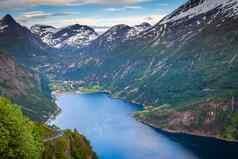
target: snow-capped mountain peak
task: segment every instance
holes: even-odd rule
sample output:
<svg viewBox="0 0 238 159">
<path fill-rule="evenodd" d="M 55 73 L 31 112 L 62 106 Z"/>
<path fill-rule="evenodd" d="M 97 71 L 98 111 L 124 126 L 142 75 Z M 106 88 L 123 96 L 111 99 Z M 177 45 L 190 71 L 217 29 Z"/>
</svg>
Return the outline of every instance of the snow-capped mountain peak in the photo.
<svg viewBox="0 0 238 159">
<path fill-rule="evenodd" d="M 50 33 L 55 33 L 57 30 L 55 27 L 46 25 L 35 25 L 31 27 L 31 29 L 32 33 L 40 35 L 40 37 L 46 36 L 44 35 Z"/>
<path fill-rule="evenodd" d="M 56 28 L 51 26 L 43 25 L 35 25 L 31 27 L 31 31 L 35 34 L 39 36 L 42 40 L 45 43 L 51 47 L 56 48 L 69 48 L 67 47 L 79 48 L 83 46 L 88 45 L 88 43 L 96 38 L 97 38 L 98 34 L 90 27 L 85 25 L 74 24 L 76 25 L 72 25 L 62 28 Z"/>
<path fill-rule="evenodd" d="M 93 51 L 97 50 L 99 52 L 109 51 L 119 46 L 123 43 L 126 43 L 127 41 L 132 39 L 136 37 L 136 36 L 150 28 L 151 28 L 151 25 L 148 23 L 142 23 L 142 24 L 134 26 L 133 27 L 123 24 L 116 25 L 110 28 L 108 31 L 101 35 L 91 43 L 92 44 L 88 46 L 91 48 L 93 48 Z M 98 49 L 95 49 L 96 48 Z"/>
<path fill-rule="evenodd" d="M 228 10 L 232 10 L 232 15 L 229 16 L 231 16 L 237 13 L 238 9 L 238 0 L 189 0 L 189 1 L 180 7 L 172 13 L 163 19 L 160 23 L 160 24 L 164 24 L 170 22 L 172 22 L 180 20 L 184 18 L 192 18 L 199 15 L 204 14 L 212 10 L 216 9 L 220 9 L 221 13 L 226 11 Z"/>
<path fill-rule="evenodd" d="M 119 41 L 126 41 L 138 35 L 142 32 L 150 28 L 152 26 L 148 23 L 143 23 L 139 25 L 137 25 L 132 27 L 124 24 L 115 25 L 100 37 L 98 38 L 101 39 L 102 39 L 108 42 Z"/>
</svg>

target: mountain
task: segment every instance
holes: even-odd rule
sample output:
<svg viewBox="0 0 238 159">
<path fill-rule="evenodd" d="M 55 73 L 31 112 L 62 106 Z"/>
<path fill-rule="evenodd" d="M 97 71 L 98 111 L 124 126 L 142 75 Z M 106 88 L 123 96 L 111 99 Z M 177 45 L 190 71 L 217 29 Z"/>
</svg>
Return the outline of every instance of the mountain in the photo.
<svg viewBox="0 0 238 159">
<path fill-rule="evenodd" d="M 0 52 L 0 96 L 4 96 L 8 97 L 16 103 L 23 106 L 22 109 L 25 114 L 32 119 L 36 121 L 45 121 L 53 114 L 58 110 L 57 106 L 52 102 L 50 100 L 45 94 L 44 96 L 44 91 L 41 86 L 44 85 L 40 79 L 39 75 L 38 75 L 15 63 L 15 60 L 2 52 Z"/>
<path fill-rule="evenodd" d="M 238 43 L 238 17 L 237 13 L 238 0 L 189 0 L 189 1 L 164 18 L 154 26 L 142 32 L 135 36 L 128 38 L 128 33 L 132 28 L 125 25 L 119 25 L 112 28 L 92 42 L 91 49 L 88 53 L 70 61 L 75 65 L 62 72 L 57 78 L 71 80 L 80 80 L 83 86 L 88 87 L 99 85 L 104 89 L 109 91 L 114 96 L 131 101 L 144 104 L 146 108 L 151 105 L 155 107 L 145 110 L 138 119 L 156 127 L 159 127 L 168 130 L 219 137 L 233 140 L 237 140 L 237 110 L 236 106 L 238 85 L 237 81 L 238 73 L 237 49 Z M 174 124 L 169 123 L 171 120 L 170 115 L 175 119 Z M 69 62 L 66 59 L 63 63 Z"/>
<path fill-rule="evenodd" d="M 29 64 L 30 59 L 35 57 L 38 56 L 43 56 L 47 55 L 47 47 L 41 40 L 41 39 L 31 33 L 31 31 L 17 23 L 10 15 L 5 15 L 0 21 L 0 48 L 10 53 L 10 55 L 16 57 L 16 60 L 20 62 L 25 64 Z"/>
<path fill-rule="evenodd" d="M 238 3 L 237 5 L 237 0 L 214 0 L 216 1 L 208 0 L 189 0 L 189 1 L 180 7 L 172 13 L 163 19 L 160 23 L 161 24 L 169 23 L 174 22 L 178 22 L 182 20 L 189 19 L 193 18 L 197 16 L 207 15 L 211 15 L 212 14 L 216 16 L 220 16 L 213 13 L 218 12 L 222 15 L 227 15 L 225 16 L 231 17 L 235 15 L 237 15 L 237 9 Z"/>
<path fill-rule="evenodd" d="M 134 38 L 135 37 L 144 31 L 152 27 L 149 23 L 142 23 L 142 24 L 131 27 L 127 25 L 122 24 L 116 25 L 112 27 L 107 31 L 96 39 L 90 43 L 90 44 L 85 52 L 89 52 L 93 53 L 98 52 L 109 52 L 121 45 L 127 41 Z"/>
<path fill-rule="evenodd" d="M 64 28 L 60 28 L 58 29 L 51 26 L 39 25 L 35 25 L 31 27 L 31 30 L 34 34 L 39 36 L 42 40 L 45 43 L 49 46 L 53 48 L 57 48 L 60 49 L 72 47 L 73 48 L 79 48 L 86 45 L 91 41 L 97 38 L 98 34 L 94 31 L 94 29 L 88 26 L 84 25 L 75 24 L 75 25 L 68 26 Z"/>
</svg>

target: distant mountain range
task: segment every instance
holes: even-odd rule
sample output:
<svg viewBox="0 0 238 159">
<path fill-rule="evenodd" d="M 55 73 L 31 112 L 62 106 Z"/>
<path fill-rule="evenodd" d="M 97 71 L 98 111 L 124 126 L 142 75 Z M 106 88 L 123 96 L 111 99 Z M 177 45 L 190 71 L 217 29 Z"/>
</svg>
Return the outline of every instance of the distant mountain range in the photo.
<svg viewBox="0 0 238 159">
<path fill-rule="evenodd" d="M 134 37 L 140 33 L 150 28 L 152 26 L 148 23 L 144 23 L 132 27 L 123 25 L 114 26 L 101 36 L 92 28 L 88 26 L 76 24 L 62 28 L 56 28 L 52 26 L 42 25 L 35 25 L 30 28 L 30 30 L 16 22 L 10 15 L 7 15 L 0 20 L 0 44 L 1 48 L 13 53 L 13 56 L 18 57 L 17 60 L 27 57 L 28 58 L 36 56 L 49 56 L 49 52 L 53 52 L 57 50 L 62 50 L 62 49 L 70 51 L 85 48 L 91 48 L 99 43 L 107 37 L 106 41 L 111 43 L 120 43 L 120 41 L 125 41 L 129 39 Z M 101 43 L 98 47 L 103 47 Z M 18 53 L 20 49 L 23 53 Z M 110 48 L 109 44 L 105 47 Z M 119 37 L 123 35 L 123 37 Z"/>
<path fill-rule="evenodd" d="M 98 34 L 95 32 L 93 28 L 83 25 L 76 24 L 64 28 L 58 29 L 51 26 L 39 25 L 35 25 L 31 27 L 31 30 L 34 34 L 39 36 L 42 40 L 45 43 L 50 47 L 56 48 L 60 49 L 70 47 L 80 48 L 82 46 L 86 45 L 91 41 L 97 38 Z"/>
<path fill-rule="evenodd" d="M 55 28 L 51 26 L 39 25 L 35 25 L 31 27 L 31 32 L 40 37 L 44 43 L 53 48 L 62 49 L 69 48 L 67 49 L 78 48 L 84 48 L 88 46 L 89 45 L 91 45 L 89 48 L 92 48 L 92 45 L 96 45 L 100 48 L 101 47 L 103 47 L 101 43 L 105 42 L 109 42 L 108 47 L 114 42 L 116 43 L 124 40 L 134 37 L 140 33 L 141 32 L 151 27 L 152 26 L 148 23 L 142 23 L 141 25 L 137 25 L 133 27 L 128 26 L 124 25 L 118 25 L 113 27 L 102 36 L 99 36 L 98 32 L 97 34 L 94 29 L 88 26 L 76 24 L 74 25 L 68 26 L 64 28 Z M 96 38 L 101 37 L 98 39 Z"/>
<path fill-rule="evenodd" d="M 147 30 L 152 27 L 149 23 L 142 23 L 142 24 L 131 27 L 127 25 L 121 24 L 122 25 L 117 25 L 112 27 L 106 32 L 100 36 L 95 40 L 91 42 L 87 48 L 89 48 L 91 51 L 86 50 L 86 52 L 106 52 L 111 51 L 120 45 L 129 40 L 134 38 L 140 34 L 141 33 Z"/>
<path fill-rule="evenodd" d="M 185 132 L 200 135 L 206 135 L 234 140 L 238 139 L 237 121 L 238 65 L 238 0 L 190 0 L 153 26 L 146 23 L 133 27 L 122 24 L 114 26 L 102 35 L 98 35 L 91 27 L 75 25 L 60 29 L 49 26 L 35 25 L 29 30 L 19 25 L 8 15 L 1 20 L 0 27 L 0 47 L 12 51 L 17 59 L 25 55 L 36 56 L 35 61 L 40 59 L 40 63 L 34 68 L 47 73 L 52 79 L 79 81 L 86 87 L 91 87 L 98 85 L 111 92 L 114 96 L 145 105 L 147 110 L 136 115 L 137 119 L 151 125 L 171 131 Z M 67 47 L 67 52 L 63 50 Z"/>
</svg>

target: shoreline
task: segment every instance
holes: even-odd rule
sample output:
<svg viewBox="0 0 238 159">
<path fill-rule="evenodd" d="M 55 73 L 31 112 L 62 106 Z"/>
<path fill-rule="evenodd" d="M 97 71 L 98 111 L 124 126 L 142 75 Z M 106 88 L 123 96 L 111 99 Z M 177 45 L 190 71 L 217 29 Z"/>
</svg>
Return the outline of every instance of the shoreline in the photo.
<svg viewBox="0 0 238 159">
<path fill-rule="evenodd" d="M 224 142 L 233 143 L 238 143 L 238 140 L 230 140 L 223 138 L 215 136 L 207 135 L 201 135 L 188 132 L 184 132 L 180 131 L 165 129 L 161 128 L 153 124 L 139 119 L 134 117 L 137 121 L 143 124 L 151 127 L 155 129 L 159 129 L 159 130 L 167 133 L 176 134 L 180 134 L 189 135 L 197 137 L 202 137 L 219 140 Z M 100 93 L 104 93 L 108 95 L 113 99 L 120 100 L 122 100 L 129 103 L 138 105 L 142 106 L 143 109 L 147 107 L 146 106 L 137 102 L 128 100 L 125 98 L 121 98 L 117 96 L 113 95 L 113 93 L 111 91 L 107 90 L 102 90 L 91 92 L 90 91 L 88 92 L 77 90 L 73 90 L 75 91 L 61 92 L 55 93 L 55 94 L 51 96 L 55 99 L 54 100 L 58 97 L 68 93 L 77 94 L 91 94 Z M 61 111 L 61 109 L 59 112 L 55 114 L 52 118 L 48 119 L 50 120 L 54 119 Z M 57 91 L 54 91 L 51 93 L 55 92 Z M 48 121 L 47 122 L 48 124 Z"/>
<path fill-rule="evenodd" d="M 137 121 L 142 123 L 146 125 L 155 129 L 157 129 L 164 132 L 172 134 L 191 135 L 189 136 L 200 137 L 211 139 L 219 140 L 223 142 L 232 143 L 238 144 L 238 140 L 231 140 L 215 136 L 209 135 L 201 135 L 193 133 L 180 131 L 173 130 L 162 128 L 160 128 L 160 127 L 153 124 L 152 123 L 137 119 L 138 118 L 135 118 Z"/>
</svg>

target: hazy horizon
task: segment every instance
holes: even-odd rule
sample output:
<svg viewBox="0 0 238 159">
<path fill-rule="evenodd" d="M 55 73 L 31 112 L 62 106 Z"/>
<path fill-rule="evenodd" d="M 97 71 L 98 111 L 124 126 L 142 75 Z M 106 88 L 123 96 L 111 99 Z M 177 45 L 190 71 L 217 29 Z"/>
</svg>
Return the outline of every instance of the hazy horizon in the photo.
<svg viewBox="0 0 238 159">
<path fill-rule="evenodd" d="M 68 1 L 64 0 L 5 0 L 0 2 L 0 15 L 1 17 L 7 14 L 11 15 L 21 24 L 25 26 L 29 27 L 35 24 L 39 24 L 50 25 L 57 27 L 63 27 L 74 24 L 79 24 L 92 26 L 96 29 L 107 29 L 113 25 L 122 24 L 126 24 L 131 26 L 139 24 L 145 22 L 147 22 L 153 25 L 155 24 L 162 18 L 180 5 L 186 1 L 184 0 L 127 0 L 119 1 L 97 0 L 72 0 Z"/>
</svg>

